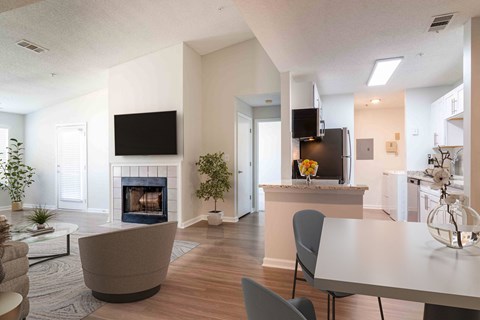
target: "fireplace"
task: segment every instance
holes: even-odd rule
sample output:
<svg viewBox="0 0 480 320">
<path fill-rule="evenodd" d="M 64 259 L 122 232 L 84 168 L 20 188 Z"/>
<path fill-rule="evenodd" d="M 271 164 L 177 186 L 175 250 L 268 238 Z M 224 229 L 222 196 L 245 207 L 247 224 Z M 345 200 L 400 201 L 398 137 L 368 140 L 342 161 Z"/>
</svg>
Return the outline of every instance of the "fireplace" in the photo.
<svg viewBox="0 0 480 320">
<path fill-rule="evenodd" d="M 168 221 L 167 194 L 167 178 L 163 177 L 122 177 L 121 181 L 122 187 L 122 221 L 127 222 L 150 224 Z"/>
</svg>

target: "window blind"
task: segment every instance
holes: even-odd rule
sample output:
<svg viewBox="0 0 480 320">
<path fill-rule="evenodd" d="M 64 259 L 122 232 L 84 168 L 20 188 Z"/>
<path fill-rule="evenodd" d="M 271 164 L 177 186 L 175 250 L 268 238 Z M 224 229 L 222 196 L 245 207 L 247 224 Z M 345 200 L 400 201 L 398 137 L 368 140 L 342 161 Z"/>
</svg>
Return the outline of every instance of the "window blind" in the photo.
<svg viewBox="0 0 480 320">
<path fill-rule="evenodd" d="M 82 179 L 83 169 L 82 153 L 83 147 L 83 130 L 76 128 L 65 128 L 59 131 L 58 148 L 58 157 L 60 174 L 59 178 L 60 194 L 60 199 L 66 201 L 83 201 Z"/>
</svg>

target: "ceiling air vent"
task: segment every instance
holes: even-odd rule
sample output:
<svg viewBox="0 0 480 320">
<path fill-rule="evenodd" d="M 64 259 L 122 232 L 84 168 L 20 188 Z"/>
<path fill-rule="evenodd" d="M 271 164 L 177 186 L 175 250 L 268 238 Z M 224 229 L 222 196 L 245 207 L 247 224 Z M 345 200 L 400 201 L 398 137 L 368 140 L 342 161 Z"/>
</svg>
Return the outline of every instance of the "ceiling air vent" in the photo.
<svg viewBox="0 0 480 320">
<path fill-rule="evenodd" d="M 433 17 L 432 21 L 428 30 L 428 32 L 438 32 L 444 30 L 449 24 L 454 16 L 454 13 L 448 13 L 450 14 L 445 14 Z"/>
<path fill-rule="evenodd" d="M 19 46 L 34 52 L 39 54 L 44 52 L 49 50 L 33 43 L 27 40 L 23 40 L 25 39 L 18 41 L 16 44 Z"/>
</svg>

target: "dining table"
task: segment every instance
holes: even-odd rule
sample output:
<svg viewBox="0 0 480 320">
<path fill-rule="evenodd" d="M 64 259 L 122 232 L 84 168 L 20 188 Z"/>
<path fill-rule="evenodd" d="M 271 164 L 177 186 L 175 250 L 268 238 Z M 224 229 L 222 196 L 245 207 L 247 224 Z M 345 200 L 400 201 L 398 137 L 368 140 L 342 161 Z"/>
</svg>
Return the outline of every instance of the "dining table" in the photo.
<svg viewBox="0 0 480 320">
<path fill-rule="evenodd" d="M 476 246 L 460 249 L 449 248 L 433 239 L 425 223 L 333 218 L 325 218 L 321 234 L 313 285 L 320 290 L 335 291 L 425 303 L 424 320 L 440 319 L 445 320 L 469 320 L 480 319 L 480 247 Z"/>
</svg>

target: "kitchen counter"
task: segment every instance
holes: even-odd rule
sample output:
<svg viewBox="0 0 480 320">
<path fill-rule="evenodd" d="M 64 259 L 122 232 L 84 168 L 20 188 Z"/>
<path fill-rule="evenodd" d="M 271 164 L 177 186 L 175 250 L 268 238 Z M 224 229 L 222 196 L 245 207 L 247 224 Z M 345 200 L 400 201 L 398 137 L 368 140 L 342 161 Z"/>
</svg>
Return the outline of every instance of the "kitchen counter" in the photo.
<svg viewBox="0 0 480 320">
<path fill-rule="evenodd" d="M 296 253 L 293 231 L 293 215 L 300 210 L 312 209 L 322 212 L 326 217 L 359 219 L 363 219 L 363 196 L 368 187 L 364 185 L 341 185 L 336 181 L 314 180 L 309 185 L 302 179 L 297 180 L 286 180 L 259 185 L 264 189 L 265 195 L 265 253 L 262 266 L 278 268 L 294 269 Z"/>
<path fill-rule="evenodd" d="M 259 186 L 265 190 L 270 189 L 282 189 L 308 191 L 308 190 L 315 191 L 329 190 L 344 191 L 364 191 L 368 190 L 368 186 L 364 185 L 339 184 L 335 181 L 314 180 L 309 184 L 306 183 L 306 180 L 302 179 L 291 179 L 289 180 L 283 180 L 278 182 L 266 184 L 262 184 Z"/>
<path fill-rule="evenodd" d="M 408 171 L 407 176 L 408 174 L 408 178 L 412 178 L 417 179 L 428 182 L 433 183 L 433 178 L 427 175 L 422 171 Z M 451 182 L 451 183 L 449 187 L 458 189 L 463 190 L 464 188 L 464 180 L 454 179 L 449 181 Z"/>
</svg>

